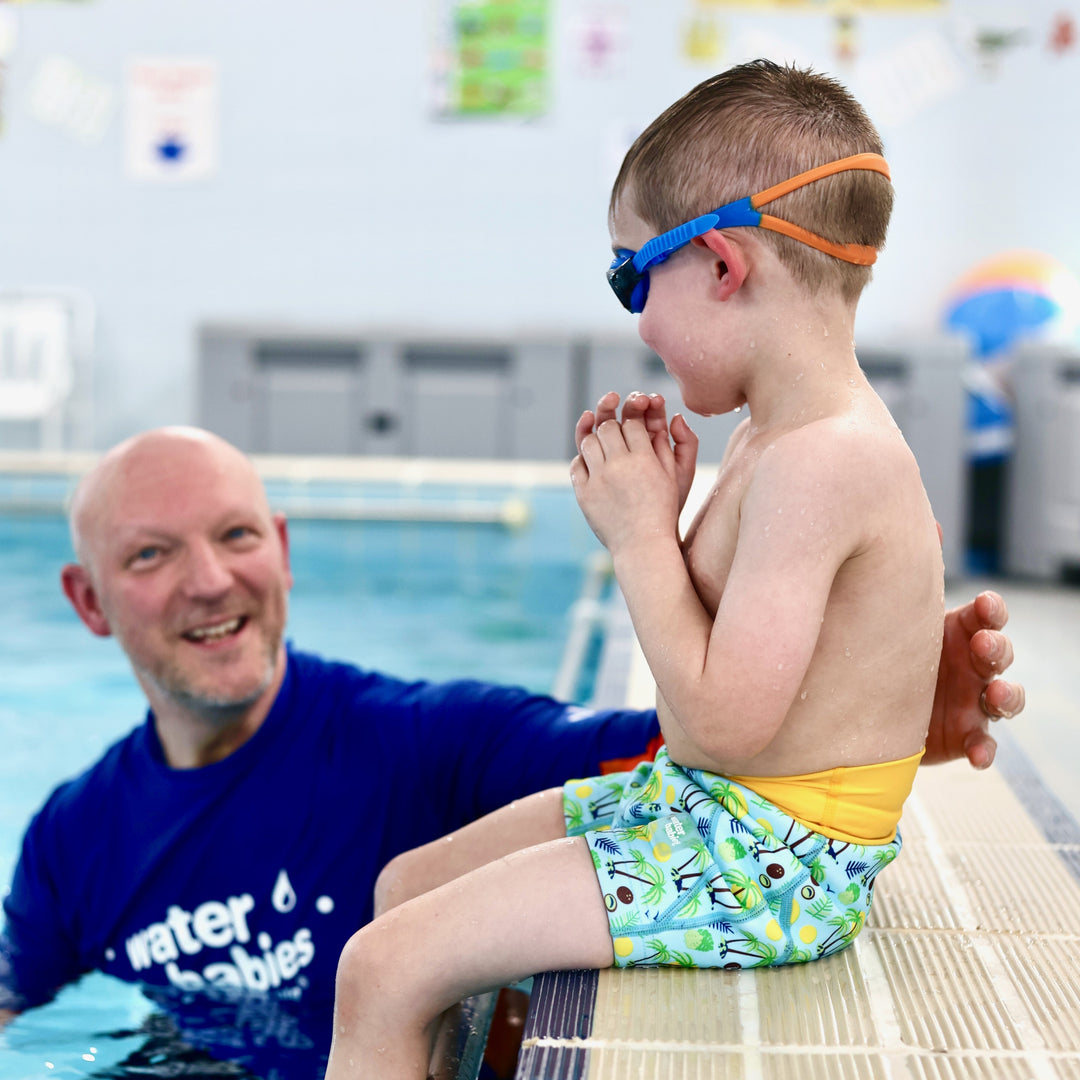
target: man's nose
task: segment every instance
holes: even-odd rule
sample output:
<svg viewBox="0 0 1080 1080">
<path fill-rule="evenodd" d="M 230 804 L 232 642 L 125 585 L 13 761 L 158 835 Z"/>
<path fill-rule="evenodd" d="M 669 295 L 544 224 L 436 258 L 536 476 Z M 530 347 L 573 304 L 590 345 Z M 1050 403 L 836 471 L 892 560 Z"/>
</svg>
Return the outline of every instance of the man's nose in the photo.
<svg viewBox="0 0 1080 1080">
<path fill-rule="evenodd" d="M 190 544 L 186 560 L 184 586 L 189 595 L 200 598 L 211 598 L 219 596 L 228 591 L 232 584 L 232 574 L 222 556 L 213 544 L 205 542 Z"/>
</svg>

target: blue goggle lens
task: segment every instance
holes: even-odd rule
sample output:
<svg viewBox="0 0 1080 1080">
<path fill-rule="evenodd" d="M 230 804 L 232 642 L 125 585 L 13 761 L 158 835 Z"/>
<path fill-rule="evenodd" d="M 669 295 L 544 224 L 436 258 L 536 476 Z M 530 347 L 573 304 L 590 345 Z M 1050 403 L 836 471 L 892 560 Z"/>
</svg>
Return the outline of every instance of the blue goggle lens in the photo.
<svg viewBox="0 0 1080 1080">
<path fill-rule="evenodd" d="M 636 314 L 643 310 L 648 293 L 648 271 L 639 271 L 634 264 L 634 252 L 623 250 L 617 254 L 606 274 L 608 282 L 619 301 L 626 310 Z"/>
</svg>

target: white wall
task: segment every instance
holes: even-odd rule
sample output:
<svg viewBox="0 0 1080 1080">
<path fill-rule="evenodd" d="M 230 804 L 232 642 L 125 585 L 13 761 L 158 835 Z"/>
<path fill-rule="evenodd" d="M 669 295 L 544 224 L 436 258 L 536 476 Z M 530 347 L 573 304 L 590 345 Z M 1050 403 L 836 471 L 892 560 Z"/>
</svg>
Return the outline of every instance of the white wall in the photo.
<svg viewBox="0 0 1080 1080">
<path fill-rule="evenodd" d="M 574 58 L 572 19 L 594 0 L 552 0 L 555 17 L 551 110 L 538 122 L 435 121 L 427 92 L 432 4 L 427 0 L 84 0 L 16 5 L 21 32 L 7 72 L 0 139 L 0 289 L 81 289 L 92 296 L 97 310 L 95 443 L 102 447 L 140 427 L 194 419 L 195 329 L 200 322 L 262 320 L 328 327 L 405 326 L 426 331 L 630 333 L 631 321 L 612 300 L 602 277 L 608 258 L 605 212 L 608 188 L 626 139 L 693 83 L 751 52 L 789 53 L 839 75 L 866 101 L 883 130 L 899 196 L 891 239 L 862 309 L 860 342 L 933 328 L 949 283 L 977 259 L 1012 247 L 1039 248 L 1080 270 L 1080 219 L 1067 180 L 1077 173 L 1080 52 L 1051 56 L 1044 43 L 1060 4 L 1037 0 L 992 12 L 975 0 L 956 0 L 940 15 L 862 17 L 858 25 L 862 64 L 841 70 L 833 59 L 833 20 L 823 16 L 721 15 L 727 51 L 719 65 L 698 66 L 681 59 L 680 37 L 692 0 L 606 0 L 626 15 L 628 53 L 617 77 L 584 75 Z M 143 56 L 211 58 L 221 66 L 221 168 L 214 179 L 178 187 L 138 183 L 125 173 L 122 106 L 126 63 Z M 115 89 L 119 107 L 103 140 L 87 146 L 31 116 L 28 91 L 43 57 L 62 54 Z M 907 118 L 895 112 L 912 96 L 880 86 L 881 73 L 927 39 L 946 51 L 955 86 L 939 89 Z M 996 78 L 981 75 L 964 39 L 969 24 L 1008 29 L 1025 24 L 1028 44 L 1003 56 Z M 903 64 L 918 88 L 918 61 Z"/>
</svg>

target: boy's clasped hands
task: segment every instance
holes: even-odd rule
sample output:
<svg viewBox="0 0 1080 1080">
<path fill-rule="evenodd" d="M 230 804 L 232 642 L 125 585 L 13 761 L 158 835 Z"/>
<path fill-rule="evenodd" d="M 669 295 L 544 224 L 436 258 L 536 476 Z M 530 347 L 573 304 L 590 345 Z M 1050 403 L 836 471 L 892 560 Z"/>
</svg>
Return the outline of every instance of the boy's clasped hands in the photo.
<svg viewBox="0 0 1080 1080">
<path fill-rule="evenodd" d="M 694 477 L 699 440 L 680 413 L 668 424 L 663 396 L 659 394 L 630 393 L 622 407 L 621 422 L 618 418 L 619 394 L 610 391 L 601 398 L 595 410 L 584 411 L 575 428 L 575 441 L 579 455 L 572 461 L 570 473 L 577 499 L 592 529 L 610 552 L 637 537 L 647 541 L 660 535 L 677 537 L 678 518 L 686 502 Z"/>
</svg>

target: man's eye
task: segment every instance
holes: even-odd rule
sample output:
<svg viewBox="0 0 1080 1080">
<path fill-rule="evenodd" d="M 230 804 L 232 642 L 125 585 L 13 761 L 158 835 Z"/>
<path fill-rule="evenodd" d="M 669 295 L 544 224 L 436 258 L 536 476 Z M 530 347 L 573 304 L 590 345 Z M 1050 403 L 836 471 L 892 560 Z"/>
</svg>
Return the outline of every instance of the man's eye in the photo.
<svg viewBox="0 0 1080 1080">
<path fill-rule="evenodd" d="M 133 562 L 144 562 L 151 561 L 160 554 L 160 547 L 149 545 L 138 550 L 133 557 Z"/>
<path fill-rule="evenodd" d="M 231 540 L 242 539 L 252 534 L 251 531 L 247 526 L 237 526 L 228 530 L 225 535 L 225 540 Z"/>
</svg>

